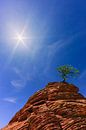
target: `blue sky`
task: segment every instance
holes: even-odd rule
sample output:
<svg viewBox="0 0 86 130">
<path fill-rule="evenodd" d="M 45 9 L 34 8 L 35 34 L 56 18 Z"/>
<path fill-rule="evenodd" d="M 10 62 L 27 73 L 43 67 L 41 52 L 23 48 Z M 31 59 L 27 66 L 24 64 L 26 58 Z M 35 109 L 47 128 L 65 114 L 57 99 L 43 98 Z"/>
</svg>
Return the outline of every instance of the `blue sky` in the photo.
<svg viewBox="0 0 86 130">
<path fill-rule="evenodd" d="M 45 86 L 48 82 L 57 81 L 61 80 L 57 75 L 56 69 L 59 65 L 70 64 L 79 69 L 80 71 L 80 76 L 76 79 L 68 80 L 80 88 L 80 92 L 86 97 L 86 0 L 70 0 L 72 1 L 66 0 L 60 0 L 62 1 L 56 0 L 0 0 L 0 69 L 1 67 L 0 74 L 0 128 L 7 124 L 16 112 L 25 104 L 29 97 L 37 91 Z M 24 39 L 24 43 L 19 42 L 17 45 L 18 41 L 13 38 L 16 37 L 16 33 L 21 33 L 23 30 L 23 36 L 27 39 Z"/>
</svg>

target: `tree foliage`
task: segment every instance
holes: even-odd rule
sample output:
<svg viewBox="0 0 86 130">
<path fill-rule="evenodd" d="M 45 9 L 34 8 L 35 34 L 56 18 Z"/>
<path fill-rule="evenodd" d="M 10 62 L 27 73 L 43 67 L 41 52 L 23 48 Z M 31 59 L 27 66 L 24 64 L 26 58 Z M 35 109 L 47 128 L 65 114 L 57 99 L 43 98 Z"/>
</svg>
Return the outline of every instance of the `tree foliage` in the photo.
<svg viewBox="0 0 86 130">
<path fill-rule="evenodd" d="M 59 74 L 59 76 L 63 79 L 63 83 L 64 82 L 68 79 L 72 77 L 73 79 L 73 77 L 77 77 L 79 74 L 80 73 L 79 70 L 78 70 L 72 66 L 70 65 L 64 65 L 59 67 L 58 66 L 57 70 Z"/>
</svg>

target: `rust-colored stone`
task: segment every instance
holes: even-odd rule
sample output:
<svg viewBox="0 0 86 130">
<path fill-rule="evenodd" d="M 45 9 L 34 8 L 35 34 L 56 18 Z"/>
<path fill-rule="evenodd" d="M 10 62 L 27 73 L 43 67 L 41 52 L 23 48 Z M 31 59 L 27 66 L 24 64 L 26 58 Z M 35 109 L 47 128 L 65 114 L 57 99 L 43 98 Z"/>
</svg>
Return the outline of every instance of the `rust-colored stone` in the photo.
<svg viewBox="0 0 86 130">
<path fill-rule="evenodd" d="M 50 82 L 52 83 L 48 83 L 48 85 L 43 89 L 39 91 L 29 98 L 29 99 L 23 108 L 18 112 L 16 114 L 11 120 L 7 126 L 0 130 L 86 130 L 86 98 L 84 98 L 84 96 L 77 92 L 80 90 L 75 86 L 74 85 L 62 82 Z"/>
</svg>

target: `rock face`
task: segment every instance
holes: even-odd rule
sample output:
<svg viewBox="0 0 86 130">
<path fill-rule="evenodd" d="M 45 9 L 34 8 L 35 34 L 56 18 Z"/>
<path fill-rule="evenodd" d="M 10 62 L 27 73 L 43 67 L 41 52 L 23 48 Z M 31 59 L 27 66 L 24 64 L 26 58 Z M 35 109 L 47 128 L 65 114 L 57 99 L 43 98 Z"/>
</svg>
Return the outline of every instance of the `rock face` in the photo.
<svg viewBox="0 0 86 130">
<path fill-rule="evenodd" d="M 78 94 L 79 89 L 75 86 L 71 84 L 60 82 L 51 82 L 53 83 L 48 83 L 48 85 L 43 89 L 34 94 L 27 102 L 23 108 L 18 112 L 16 114 L 11 120 L 7 126 L 0 130 L 86 130 L 86 98 L 84 98 L 79 92 Z"/>
</svg>

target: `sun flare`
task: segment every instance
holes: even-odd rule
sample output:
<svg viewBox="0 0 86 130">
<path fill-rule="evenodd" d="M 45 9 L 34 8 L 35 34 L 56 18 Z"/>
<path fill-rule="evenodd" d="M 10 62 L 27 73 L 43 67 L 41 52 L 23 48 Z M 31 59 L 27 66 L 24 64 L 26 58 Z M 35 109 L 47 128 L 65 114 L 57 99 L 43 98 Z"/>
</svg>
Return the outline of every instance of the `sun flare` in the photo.
<svg viewBox="0 0 86 130">
<path fill-rule="evenodd" d="M 25 41 L 24 40 L 26 39 L 23 35 L 19 34 L 17 34 L 15 38 L 15 40 L 16 40 L 18 44 L 23 43 L 23 45 Z"/>
<path fill-rule="evenodd" d="M 17 45 L 22 44 L 25 46 L 26 46 L 25 42 L 27 38 L 28 37 L 26 37 L 22 34 L 20 33 L 19 35 L 18 32 L 14 38 L 16 40 L 17 44 Z"/>
<path fill-rule="evenodd" d="M 26 46 L 28 37 L 26 36 L 27 34 L 26 33 L 27 25 L 25 24 L 23 28 L 22 27 L 21 31 L 15 30 L 14 37 L 13 38 L 16 45 L 16 49 L 18 46 L 23 46 L 27 48 L 27 44 Z"/>
<path fill-rule="evenodd" d="M 23 42 L 24 41 L 24 37 L 20 35 L 17 35 L 16 40 L 20 41 L 18 42 Z"/>
</svg>

